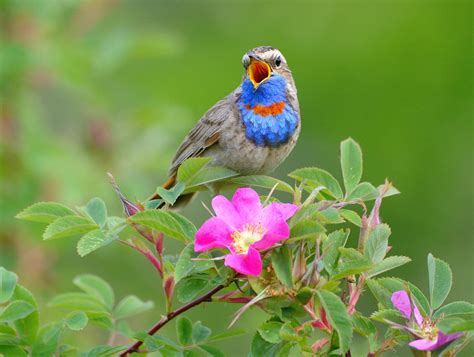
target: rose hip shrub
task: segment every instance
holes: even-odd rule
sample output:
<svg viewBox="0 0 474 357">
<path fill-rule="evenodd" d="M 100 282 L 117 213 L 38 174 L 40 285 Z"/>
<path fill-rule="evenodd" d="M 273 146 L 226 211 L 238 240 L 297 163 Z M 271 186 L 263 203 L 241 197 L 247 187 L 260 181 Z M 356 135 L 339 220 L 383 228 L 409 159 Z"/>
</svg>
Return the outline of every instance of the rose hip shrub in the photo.
<svg viewBox="0 0 474 357">
<path fill-rule="evenodd" d="M 312 167 L 299 169 L 289 174 L 292 184 L 267 176 L 239 176 L 227 168 L 209 166 L 207 158 L 188 159 L 179 169 L 176 186 L 172 190 L 156 189 L 162 199 L 133 203 L 122 194 L 114 180 L 112 183 L 124 207 L 124 217 L 109 216 L 104 202 L 97 197 L 75 210 L 58 203 L 44 202 L 34 204 L 17 215 L 19 219 L 47 223 L 42 239 L 47 240 L 81 236 L 77 244 L 78 254 L 83 257 L 112 243 L 124 244 L 143 256 L 156 269 L 157 275 L 150 278 L 161 282 L 164 295 L 156 297 L 166 302 L 167 312 L 151 327 L 133 331 L 127 323 L 127 318 L 148 311 L 154 305 L 130 294 L 117 302 L 111 286 L 98 276 L 82 275 L 73 280 L 79 290 L 55 296 L 47 307 L 65 312 L 60 320 L 47 322 L 40 320 L 38 306 L 31 292 L 18 283 L 18 276 L 0 267 L 0 354 L 7 356 L 48 356 L 55 355 L 112 356 L 156 352 L 164 356 L 225 356 L 233 351 L 219 351 L 213 342 L 245 333 L 253 334 L 252 342 L 238 354 L 254 356 L 323 356 L 350 355 L 355 333 L 365 338 L 368 356 L 378 356 L 387 351 L 406 346 L 417 356 L 438 353 L 444 356 L 454 356 L 473 339 L 474 305 L 460 300 L 443 305 L 453 284 L 449 264 L 428 254 L 428 291 L 426 295 L 413 284 L 385 273 L 411 261 L 409 257 L 389 255 L 391 229 L 380 217 L 382 200 L 399 192 L 388 181 L 377 187 L 362 181 L 362 155 L 359 145 L 350 138 L 341 143 L 341 162 L 343 186 L 327 171 Z M 254 309 L 261 309 L 268 315 L 255 332 L 235 328 L 214 334 L 202 321 L 192 322 L 185 313 L 197 305 L 228 301 L 228 315 L 223 317 L 231 328 L 244 313 L 251 314 Z M 188 218 L 170 209 L 180 195 L 208 189 L 234 192 L 230 200 L 221 195 L 215 195 L 208 210 L 210 217 L 198 229 Z M 61 339 L 65 334 L 85 329 L 90 324 L 110 331 L 110 337 L 103 345 L 87 350 L 64 344 Z M 367 315 L 358 310 L 359 299 L 371 293 L 377 301 L 377 310 Z M 160 329 L 175 319 L 177 340 L 171 340 L 160 335 Z M 180 255 L 165 255 L 167 244 L 172 238 L 183 243 Z"/>
</svg>

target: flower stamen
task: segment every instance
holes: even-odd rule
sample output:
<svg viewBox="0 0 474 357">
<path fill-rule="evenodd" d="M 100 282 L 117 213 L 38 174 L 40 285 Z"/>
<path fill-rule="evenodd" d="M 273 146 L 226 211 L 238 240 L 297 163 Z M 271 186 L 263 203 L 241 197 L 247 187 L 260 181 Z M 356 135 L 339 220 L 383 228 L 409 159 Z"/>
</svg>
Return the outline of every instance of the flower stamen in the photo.
<svg viewBox="0 0 474 357">
<path fill-rule="evenodd" d="M 252 244 L 261 240 L 266 233 L 266 229 L 260 223 L 255 225 L 253 224 L 245 224 L 242 228 L 238 229 L 231 234 L 231 237 L 233 240 L 232 246 L 237 254 L 247 254 L 249 249 Z"/>
</svg>

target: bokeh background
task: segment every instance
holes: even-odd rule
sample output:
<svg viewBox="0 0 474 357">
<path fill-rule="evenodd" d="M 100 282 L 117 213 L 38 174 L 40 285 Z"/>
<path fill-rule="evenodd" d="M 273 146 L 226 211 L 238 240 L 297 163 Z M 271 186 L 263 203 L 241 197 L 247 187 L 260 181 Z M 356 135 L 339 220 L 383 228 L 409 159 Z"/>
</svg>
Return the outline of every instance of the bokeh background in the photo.
<svg viewBox="0 0 474 357">
<path fill-rule="evenodd" d="M 42 226 L 17 221 L 12 217 L 23 208 L 38 200 L 54 200 L 77 207 L 96 195 L 104 198 L 113 214 L 121 212 L 104 172 L 112 171 L 127 194 L 135 198 L 146 198 L 166 176 L 167 166 L 184 135 L 210 106 L 237 86 L 242 76 L 241 55 L 251 47 L 268 43 L 282 50 L 291 66 L 299 90 L 303 127 L 298 145 L 290 157 L 275 173 L 282 178 L 291 170 L 303 166 L 319 166 L 340 177 L 338 154 L 340 140 L 352 135 L 364 150 L 364 179 L 379 185 L 387 176 L 403 194 L 384 201 L 382 216 L 392 227 L 393 254 L 412 256 L 413 262 L 397 272 L 427 291 L 426 255 L 430 252 L 450 263 L 454 274 L 454 286 L 449 299 L 473 300 L 473 139 L 472 2 L 459 0 L 325 1 L 235 1 L 1 0 L 0 5 L 0 264 L 19 273 L 22 283 L 39 296 L 45 320 L 53 313 L 44 305 L 53 294 L 73 290 L 71 281 L 76 274 L 95 273 L 110 281 L 119 296 L 131 293 L 156 302 L 156 310 L 133 321 L 134 327 L 145 329 L 163 312 L 159 283 L 153 270 L 138 255 L 117 244 L 81 259 L 75 254 L 75 240 L 41 242 Z M 189 314 L 216 329 L 224 329 L 236 307 L 206 305 Z M 251 334 L 227 342 L 223 347 L 229 356 L 245 356 Z M 92 327 L 79 337 L 83 347 L 106 341 Z M 241 327 L 257 326 L 265 317 L 256 311 L 246 314 L 239 323 Z M 198 201 L 186 210 L 197 225 L 206 217 Z M 174 335 L 172 325 L 164 333 Z M 363 308 L 370 311 L 372 299 Z M 169 245 L 169 253 L 180 247 Z"/>
</svg>

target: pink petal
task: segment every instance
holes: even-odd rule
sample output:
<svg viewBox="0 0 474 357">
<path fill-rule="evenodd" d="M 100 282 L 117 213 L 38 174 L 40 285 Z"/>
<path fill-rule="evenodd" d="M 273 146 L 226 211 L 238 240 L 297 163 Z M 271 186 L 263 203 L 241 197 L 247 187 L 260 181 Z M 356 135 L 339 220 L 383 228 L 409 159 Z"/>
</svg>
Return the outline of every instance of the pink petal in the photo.
<svg viewBox="0 0 474 357">
<path fill-rule="evenodd" d="M 250 247 L 247 254 L 239 254 L 231 253 L 226 256 L 225 261 L 225 265 L 230 267 L 236 271 L 242 274 L 246 275 L 257 276 L 261 273 L 262 269 L 262 263 L 260 255 L 258 251 L 254 248 Z"/>
<path fill-rule="evenodd" d="M 421 326 L 421 325 L 423 322 L 423 318 L 419 310 L 414 302 L 413 303 L 414 317 L 417 324 Z"/>
<path fill-rule="evenodd" d="M 409 343 L 409 347 L 410 346 L 418 350 L 427 351 L 435 349 L 437 345 L 437 342 L 423 339 L 417 339 L 419 340 L 415 340 Z"/>
<path fill-rule="evenodd" d="M 391 301 L 392 303 L 400 312 L 403 315 L 408 319 L 410 319 L 412 310 L 411 302 L 409 297 L 406 291 L 402 290 L 393 293 L 391 297 Z"/>
<path fill-rule="evenodd" d="M 464 334 L 462 333 L 455 333 L 447 335 L 440 331 L 438 334 L 438 338 L 436 348 L 438 348 L 458 338 Z"/>
<path fill-rule="evenodd" d="M 221 195 L 217 195 L 212 200 L 212 206 L 218 218 L 222 219 L 230 228 L 233 231 L 241 227 L 244 222 L 241 220 L 239 212 L 235 208 L 233 204 L 225 197 Z"/>
<path fill-rule="evenodd" d="M 242 219 L 246 223 L 255 223 L 255 221 L 260 216 L 262 209 L 259 196 L 256 191 L 250 188 L 239 188 L 234 194 L 232 199 L 232 203 Z"/>
<path fill-rule="evenodd" d="M 292 217 L 298 210 L 300 208 L 296 205 L 294 204 L 284 203 L 274 202 L 269 205 L 270 206 L 274 206 L 274 208 L 280 212 L 281 216 L 285 221 Z"/>
<path fill-rule="evenodd" d="M 286 220 L 294 214 L 297 210 L 298 206 L 291 204 L 284 204 L 275 202 L 263 208 L 259 223 L 261 223 L 266 232 L 263 239 L 253 244 L 254 247 L 259 250 L 266 249 L 272 246 L 276 243 L 280 241 L 288 238 L 290 234 L 290 230 Z"/>
<path fill-rule="evenodd" d="M 196 234 L 195 244 L 194 248 L 196 252 L 200 252 L 215 248 L 227 247 L 231 244 L 232 240 L 230 234 L 231 234 L 231 230 L 225 222 L 221 218 L 217 217 L 214 217 L 207 220 L 199 229 Z"/>
<path fill-rule="evenodd" d="M 290 230 L 288 224 L 284 220 L 280 219 L 271 224 L 270 226 L 264 226 L 267 230 L 263 237 L 260 241 L 255 242 L 252 246 L 259 250 L 263 250 L 271 247 L 278 242 L 288 238 L 290 234 Z"/>
</svg>

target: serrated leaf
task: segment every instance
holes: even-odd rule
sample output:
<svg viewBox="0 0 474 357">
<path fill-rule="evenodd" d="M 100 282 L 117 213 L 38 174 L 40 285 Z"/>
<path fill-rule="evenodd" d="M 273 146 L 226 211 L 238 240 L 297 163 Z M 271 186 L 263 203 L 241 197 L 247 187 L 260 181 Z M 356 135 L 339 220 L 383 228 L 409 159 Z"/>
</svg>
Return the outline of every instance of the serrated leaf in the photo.
<svg viewBox="0 0 474 357">
<path fill-rule="evenodd" d="M 338 334 L 339 344 L 340 349 L 344 352 L 349 350 L 352 339 L 353 329 L 351 319 L 344 305 L 338 296 L 331 292 L 324 290 L 319 290 L 317 294 L 326 313 L 329 321 Z"/>
<path fill-rule="evenodd" d="M 151 301 L 143 301 L 134 295 L 129 295 L 122 299 L 117 305 L 114 312 L 114 317 L 117 319 L 121 319 L 142 313 L 151 309 L 154 307 L 154 303 Z"/>
<path fill-rule="evenodd" d="M 263 188 L 270 190 L 275 187 L 275 190 L 284 192 L 293 193 L 294 191 L 290 185 L 283 181 L 269 176 L 261 175 L 252 175 L 248 176 L 238 176 L 225 181 L 226 183 L 238 185 L 236 186 L 241 187 L 245 187 L 247 186 Z"/>
<path fill-rule="evenodd" d="M 206 352 L 209 356 L 216 357 L 225 357 L 225 354 L 217 348 L 213 346 L 205 345 L 200 345 L 199 347 Z"/>
<path fill-rule="evenodd" d="M 300 341 L 303 339 L 289 323 L 286 323 L 282 325 L 280 330 L 279 333 L 281 339 L 287 341 Z"/>
<path fill-rule="evenodd" d="M 331 276 L 331 280 L 339 280 L 343 278 L 351 275 L 360 274 L 372 268 L 372 264 L 366 259 L 362 259 L 358 260 L 354 260 L 346 261 L 339 263 L 337 267 Z"/>
<path fill-rule="evenodd" d="M 211 334 L 212 330 L 206 326 L 202 325 L 201 321 L 197 321 L 193 326 L 192 331 L 192 339 L 195 344 L 197 344 L 207 340 Z"/>
<path fill-rule="evenodd" d="M 95 347 L 88 352 L 80 356 L 87 357 L 114 357 L 118 355 L 120 351 L 121 352 L 125 350 L 130 346 L 126 345 L 120 345 L 111 347 L 107 345 L 101 345 L 103 346 L 99 346 Z"/>
<path fill-rule="evenodd" d="M 199 295 L 199 294 L 208 284 L 208 280 L 201 278 L 196 278 L 190 277 L 180 281 L 176 288 L 176 293 L 177 297 L 180 302 L 185 303 L 189 302 Z"/>
<path fill-rule="evenodd" d="M 388 323 L 389 321 L 402 324 L 406 323 L 406 318 L 402 316 L 398 310 L 390 309 L 385 309 L 374 312 L 370 317 L 372 320 L 384 323 Z"/>
<path fill-rule="evenodd" d="M 271 256 L 272 261 L 272 265 L 275 271 L 276 275 L 281 282 L 288 287 L 291 288 L 293 287 L 292 271 L 292 266 L 291 255 L 289 250 L 287 246 L 285 246 L 278 248 L 274 249 Z"/>
<path fill-rule="evenodd" d="M 242 329 L 235 329 L 233 330 L 227 331 L 220 333 L 214 335 L 209 338 L 207 342 L 213 342 L 220 341 L 225 339 L 243 335 L 247 333 L 248 332 Z"/>
<path fill-rule="evenodd" d="M 193 241 L 196 230 L 195 226 L 184 217 L 176 213 L 159 210 L 150 210 L 146 211 L 140 212 L 128 219 L 134 223 L 139 224 L 158 231 L 176 239 L 187 242 Z"/>
<path fill-rule="evenodd" d="M 358 143 L 353 140 L 351 137 L 341 142 L 340 150 L 341 152 L 341 166 L 343 175 L 344 185 L 347 192 L 351 192 L 356 186 L 359 182 L 362 176 L 363 165 L 362 158 L 362 151 Z"/>
<path fill-rule="evenodd" d="M 21 300 L 17 300 L 10 303 L 0 312 L 0 322 L 12 322 L 17 320 L 22 319 L 29 315 L 34 311 L 35 311 L 35 307 L 29 303 Z"/>
<path fill-rule="evenodd" d="M 0 266 L 0 304 L 1 304 L 9 300 L 13 294 L 16 285 L 18 280 L 18 276 L 13 272 L 11 272 Z"/>
<path fill-rule="evenodd" d="M 64 238 L 64 237 L 73 236 L 80 234 L 83 234 L 96 229 L 100 227 L 89 219 L 83 217 L 77 216 L 65 216 L 59 218 L 49 225 L 46 229 L 43 235 L 44 240 Z"/>
<path fill-rule="evenodd" d="M 428 254 L 428 259 L 429 286 L 430 294 L 430 301 L 432 309 L 436 309 L 441 306 L 444 301 L 448 295 L 451 289 L 452 283 L 452 273 L 449 265 L 445 262 L 437 258 L 434 258 L 432 254 Z"/>
<path fill-rule="evenodd" d="M 29 290 L 22 286 L 17 284 L 14 291 L 13 298 L 16 301 L 22 301 L 26 302 L 34 307 L 34 311 L 27 316 L 21 319 L 14 321 L 13 324 L 20 338 L 27 343 L 31 345 L 36 338 L 38 332 L 39 326 L 39 315 L 37 303 L 34 297 Z"/>
<path fill-rule="evenodd" d="M 273 344 L 279 343 L 283 340 L 280 336 L 280 331 L 283 325 L 283 323 L 275 321 L 269 321 L 261 325 L 258 329 L 258 333 L 260 333 L 261 337 L 266 341 Z"/>
<path fill-rule="evenodd" d="M 84 235 L 80 239 L 77 244 L 77 252 L 79 256 L 83 257 L 103 247 L 108 245 L 120 237 L 111 231 L 106 232 L 102 229 L 98 229 L 89 232 Z"/>
<path fill-rule="evenodd" d="M 446 334 L 461 332 L 467 332 L 474 331 L 474 318 L 468 319 L 464 319 L 457 317 L 450 317 L 442 320 L 437 323 L 437 327 Z"/>
<path fill-rule="evenodd" d="M 470 303 L 462 301 L 456 301 L 443 306 L 436 311 L 433 315 L 433 320 L 436 320 L 442 317 L 447 317 L 459 315 L 470 315 L 474 314 L 474 305 Z"/>
<path fill-rule="evenodd" d="M 185 184 L 192 179 L 193 176 L 209 163 L 213 159 L 210 157 L 200 157 L 196 158 L 191 158 L 184 161 L 180 166 L 177 173 L 177 180 Z"/>
<path fill-rule="evenodd" d="M 171 205 L 175 205 L 174 204 L 178 198 L 184 191 L 185 187 L 184 183 L 178 182 L 170 189 L 166 189 L 162 187 L 161 186 L 157 187 L 156 192 L 165 202 Z"/>
<path fill-rule="evenodd" d="M 389 226 L 385 224 L 379 224 L 371 231 L 367 240 L 364 247 L 364 255 L 370 259 L 374 263 L 378 263 L 382 261 L 387 251 L 388 245 L 388 239 L 391 233 Z"/>
<path fill-rule="evenodd" d="M 358 312 L 355 312 L 352 316 L 352 321 L 354 329 L 357 333 L 363 336 L 367 337 L 376 333 L 376 329 L 372 322 L 371 323 L 370 319 L 364 316 Z"/>
<path fill-rule="evenodd" d="M 289 174 L 290 177 L 299 181 L 303 181 L 304 180 L 307 184 L 311 185 L 313 189 L 321 185 L 325 187 L 327 192 L 332 196 L 338 199 L 342 199 L 343 195 L 342 190 L 337 180 L 328 172 L 324 170 L 317 168 L 301 168 L 303 169 L 298 169 Z"/>
<path fill-rule="evenodd" d="M 323 210 L 319 211 L 318 212 L 318 217 L 319 221 L 323 224 L 335 224 L 344 223 L 344 221 L 341 216 L 339 210 L 336 209 L 332 207 L 330 207 Z"/>
<path fill-rule="evenodd" d="M 68 314 L 65 321 L 68 328 L 74 331 L 79 331 L 83 329 L 87 326 L 88 321 L 88 317 L 87 316 L 84 312 L 80 311 L 75 311 Z"/>
<path fill-rule="evenodd" d="M 402 256 L 390 256 L 378 263 L 368 272 L 367 277 L 373 277 L 382 273 L 393 269 L 403 265 L 410 262 L 412 260 L 408 257 Z"/>
<path fill-rule="evenodd" d="M 193 327 L 191 321 L 187 318 L 183 316 L 179 316 L 176 323 L 176 329 L 178 340 L 182 345 L 188 345 L 192 344 L 193 340 L 192 339 L 192 335 Z"/>
<path fill-rule="evenodd" d="M 290 237 L 287 241 L 288 244 L 304 239 L 313 238 L 317 235 L 326 232 L 325 228 L 319 223 L 313 220 L 305 219 L 298 222 L 291 227 Z"/>
<path fill-rule="evenodd" d="M 359 227 L 363 226 L 362 225 L 362 221 L 360 216 L 354 211 L 346 209 L 341 209 L 340 212 L 341 215 L 345 220 L 350 222 Z"/>
<path fill-rule="evenodd" d="M 194 244 L 192 243 L 186 246 L 181 252 L 175 267 L 174 279 L 176 284 L 182 279 L 189 275 L 193 270 L 195 263 L 191 258 L 195 256 L 194 248 Z"/>
<path fill-rule="evenodd" d="M 252 340 L 250 352 L 249 357 L 253 357 L 272 356 L 277 352 L 280 346 L 280 344 L 273 344 L 268 342 L 262 338 L 259 332 L 256 332 Z"/>
<path fill-rule="evenodd" d="M 95 197 L 90 200 L 84 208 L 83 206 L 83 212 L 88 216 L 101 227 L 104 227 L 107 217 L 107 211 L 105 203 L 101 198 Z"/>
<path fill-rule="evenodd" d="M 340 255 L 339 248 L 345 246 L 349 234 L 349 230 L 336 230 L 338 231 L 331 232 L 323 243 L 322 246 L 322 254 L 323 258 L 324 266 L 328 273 L 332 273 L 336 265 L 338 259 Z"/>
<path fill-rule="evenodd" d="M 51 300 L 48 305 L 52 307 L 67 309 L 72 311 L 79 310 L 83 311 L 87 313 L 92 312 L 100 312 L 107 313 L 107 308 L 102 302 L 102 301 L 95 297 L 85 293 L 64 293 L 55 296 Z"/>
<path fill-rule="evenodd" d="M 372 200 L 376 199 L 379 195 L 379 191 L 371 184 L 367 182 L 363 182 L 359 184 L 348 194 L 346 201 L 350 202 L 359 200 L 366 201 Z"/>
<path fill-rule="evenodd" d="M 200 187 L 212 183 L 233 177 L 238 176 L 238 173 L 234 171 L 224 167 L 212 166 L 205 166 L 200 170 L 193 176 L 185 182 L 186 186 L 185 193 L 193 192 Z"/>
<path fill-rule="evenodd" d="M 110 310 L 111 310 L 114 304 L 114 293 L 112 288 L 106 281 L 99 277 L 91 274 L 83 274 L 85 275 L 80 275 L 73 279 L 73 283 L 82 290 L 98 299 Z"/>
<path fill-rule="evenodd" d="M 59 203 L 51 202 L 38 202 L 28 207 L 21 212 L 14 216 L 19 219 L 30 221 L 46 223 L 50 223 L 60 217 L 75 215 L 76 213 L 67 207 Z"/>
</svg>

